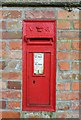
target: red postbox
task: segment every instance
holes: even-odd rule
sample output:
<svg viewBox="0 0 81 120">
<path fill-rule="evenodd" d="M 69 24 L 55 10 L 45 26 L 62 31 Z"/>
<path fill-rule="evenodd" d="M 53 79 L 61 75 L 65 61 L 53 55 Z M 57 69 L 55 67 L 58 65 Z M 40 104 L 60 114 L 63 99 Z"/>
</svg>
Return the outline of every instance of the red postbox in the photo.
<svg viewBox="0 0 81 120">
<path fill-rule="evenodd" d="M 23 23 L 23 84 L 22 88 L 23 92 L 22 97 L 23 95 L 22 105 L 22 109 L 26 111 L 26 110 L 39 111 L 55 111 L 56 103 L 56 21 L 42 20 L 24 20 Z"/>
</svg>

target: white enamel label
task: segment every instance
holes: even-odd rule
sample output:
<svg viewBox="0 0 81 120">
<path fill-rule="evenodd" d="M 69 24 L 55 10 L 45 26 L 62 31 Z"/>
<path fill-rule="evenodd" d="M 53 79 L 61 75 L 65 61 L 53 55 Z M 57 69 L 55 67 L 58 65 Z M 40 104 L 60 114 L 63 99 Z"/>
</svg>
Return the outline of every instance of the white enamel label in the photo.
<svg viewBox="0 0 81 120">
<path fill-rule="evenodd" d="M 44 53 L 34 53 L 34 74 L 43 74 L 44 68 Z"/>
</svg>

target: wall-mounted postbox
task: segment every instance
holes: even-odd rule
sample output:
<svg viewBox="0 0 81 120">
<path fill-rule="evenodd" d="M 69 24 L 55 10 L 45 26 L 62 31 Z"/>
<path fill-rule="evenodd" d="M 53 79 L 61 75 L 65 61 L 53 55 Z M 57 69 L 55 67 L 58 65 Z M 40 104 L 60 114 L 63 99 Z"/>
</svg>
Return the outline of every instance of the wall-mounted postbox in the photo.
<svg viewBox="0 0 81 120">
<path fill-rule="evenodd" d="M 41 111 L 55 111 L 56 101 L 56 21 L 45 21 L 34 20 L 28 21 L 24 20 L 23 23 L 23 88 L 22 86 L 23 92 L 23 97 L 22 106 L 23 110 L 31 110 L 36 111 L 34 110 Z"/>
</svg>

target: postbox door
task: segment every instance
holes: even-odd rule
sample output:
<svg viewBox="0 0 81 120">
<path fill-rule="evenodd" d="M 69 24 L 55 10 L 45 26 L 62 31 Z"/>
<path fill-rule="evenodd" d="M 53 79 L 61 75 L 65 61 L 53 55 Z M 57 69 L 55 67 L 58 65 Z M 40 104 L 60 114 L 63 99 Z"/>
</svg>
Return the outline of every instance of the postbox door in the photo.
<svg viewBox="0 0 81 120">
<path fill-rule="evenodd" d="M 23 110 L 44 111 L 55 111 L 56 109 L 56 22 L 55 20 L 51 21 L 48 20 L 48 21 L 43 20 L 39 21 L 40 20 L 31 21 L 33 20 L 28 21 L 24 20 L 23 23 L 23 88 L 22 86 L 23 90 L 22 108 Z"/>
<path fill-rule="evenodd" d="M 29 61 L 28 59 L 29 63 L 27 64 L 29 64 L 28 75 L 29 73 L 28 81 L 28 85 L 27 83 L 28 87 L 27 86 L 28 93 L 27 91 L 28 95 L 27 100 L 28 100 L 28 104 L 33 106 L 36 105 L 34 106 L 38 105 L 41 106 L 41 105 L 45 106 L 43 105 L 48 105 L 46 106 L 50 105 L 50 65 L 51 67 L 50 62 L 51 64 L 50 59 L 50 53 L 42 53 L 44 52 L 40 53 L 31 52 L 27 55 L 29 55 L 28 57 Z"/>
</svg>

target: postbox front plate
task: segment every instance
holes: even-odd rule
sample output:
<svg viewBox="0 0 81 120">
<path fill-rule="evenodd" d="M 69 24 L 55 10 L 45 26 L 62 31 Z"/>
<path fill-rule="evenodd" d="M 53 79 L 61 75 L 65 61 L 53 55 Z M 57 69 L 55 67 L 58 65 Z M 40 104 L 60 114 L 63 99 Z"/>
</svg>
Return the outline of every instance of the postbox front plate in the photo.
<svg viewBox="0 0 81 120">
<path fill-rule="evenodd" d="M 56 21 L 25 21 L 27 20 L 23 21 L 23 88 L 22 86 L 23 94 L 23 98 L 22 105 L 23 110 L 31 110 L 36 111 L 34 110 L 41 111 L 55 111 L 56 102 Z"/>
</svg>

